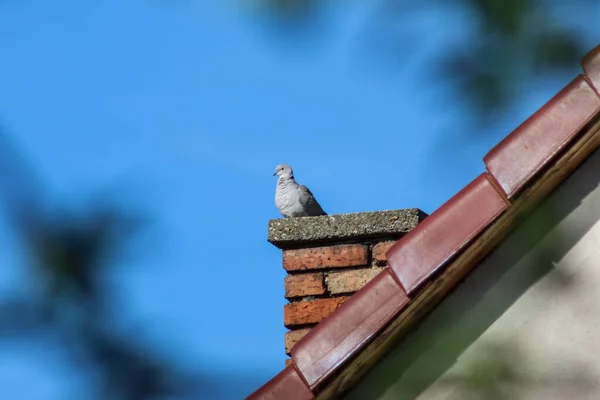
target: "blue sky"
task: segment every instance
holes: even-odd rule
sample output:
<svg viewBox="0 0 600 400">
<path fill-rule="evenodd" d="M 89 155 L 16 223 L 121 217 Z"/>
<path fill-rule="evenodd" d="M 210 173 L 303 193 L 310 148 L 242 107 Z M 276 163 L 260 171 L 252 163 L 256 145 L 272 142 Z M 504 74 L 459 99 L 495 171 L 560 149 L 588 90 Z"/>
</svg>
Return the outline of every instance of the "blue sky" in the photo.
<svg viewBox="0 0 600 400">
<path fill-rule="evenodd" d="M 227 388 L 222 397 L 241 398 L 283 367 L 283 277 L 279 250 L 266 242 L 267 220 L 279 217 L 273 202 L 275 182 L 271 172 L 279 162 L 293 165 L 297 180 L 309 186 L 329 214 L 415 207 L 431 212 L 483 170 L 482 158 L 487 150 L 571 79 L 532 84 L 506 120 L 490 122 L 489 130 L 470 139 L 468 126 L 460 123 L 465 110 L 455 104 L 447 86 L 426 76 L 422 70 L 437 47 L 469 33 L 453 13 L 432 11 L 410 21 L 416 29 L 412 49 L 399 55 L 401 67 L 392 67 L 361 43 L 371 10 L 357 2 L 328 13 L 328 25 L 305 37 L 283 37 L 235 1 L 184 1 L 114 0 L 84 2 L 72 0 L 21 1 L 0 1 L 0 120 L 26 160 L 39 174 L 48 198 L 74 203 L 106 188 L 115 188 L 152 216 L 154 223 L 142 256 L 132 260 L 116 279 L 130 310 L 150 328 L 146 332 L 177 358 L 210 368 L 216 375 L 249 378 Z M 23 399 L 60 399 L 73 388 L 58 355 L 42 345 L 0 345 L 0 396 Z M 8 291 L 22 279 L 15 265 L 19 255 L 4 252 L 0 286 Z M 34 375 L 37 385 L 27 384 Z"/>
</svg>

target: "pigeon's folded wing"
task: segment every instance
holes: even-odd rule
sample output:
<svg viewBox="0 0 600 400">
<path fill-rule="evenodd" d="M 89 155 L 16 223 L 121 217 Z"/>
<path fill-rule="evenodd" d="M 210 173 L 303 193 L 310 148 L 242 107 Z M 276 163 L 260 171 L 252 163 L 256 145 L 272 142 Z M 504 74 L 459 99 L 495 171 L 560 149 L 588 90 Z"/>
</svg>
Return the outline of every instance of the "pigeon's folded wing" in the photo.
<svg viewBox="0 0 600 400">
<path fill-rule="evenodd" d="M 308 215 L 313 216 L 328 215 L 323 210 L 320 205 L 315 198 L 311 191 L 304 185 L 300 185 L 299 188 L 302 192 L 302 196 L 300 196 L 304 208 Z"/>
</svg>

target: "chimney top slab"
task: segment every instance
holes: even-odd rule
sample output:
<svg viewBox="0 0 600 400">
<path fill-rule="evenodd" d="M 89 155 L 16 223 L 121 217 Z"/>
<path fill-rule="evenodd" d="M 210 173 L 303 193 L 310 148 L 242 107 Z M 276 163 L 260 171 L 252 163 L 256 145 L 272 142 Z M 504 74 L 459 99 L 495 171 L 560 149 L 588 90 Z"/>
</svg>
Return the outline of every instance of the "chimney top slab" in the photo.
<svg viewBox="0 0 600 400">
<path fill-rule="evenodd" d="M 345 214 L 338 214 L 323 216 L 286 218 L 270 220 L 268 226 L 268 241 L 280 249 L 288 249 L 335 243 L 368 240 L 396 239 L 415 228 L 427 215 L 417 207 L 405 209 Z"/>
</svg>

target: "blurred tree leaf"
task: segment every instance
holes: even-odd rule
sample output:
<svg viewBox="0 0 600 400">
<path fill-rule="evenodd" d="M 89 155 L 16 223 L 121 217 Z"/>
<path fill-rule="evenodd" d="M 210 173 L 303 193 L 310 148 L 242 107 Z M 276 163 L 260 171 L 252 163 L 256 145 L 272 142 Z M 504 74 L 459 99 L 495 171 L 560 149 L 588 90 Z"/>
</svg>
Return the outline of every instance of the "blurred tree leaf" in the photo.
<svg viewBox="0 0 600 400">
<path fill-rule="evenodd" d="M 585 51 L 581 46 L 579 39 L 575 33 L 564 30 L 562 31 L 553 31 L 543 32 L 539 34 L 534 45 L 536 50 L 533 54 L 533 68 L 537 70 L 548 69 L 565 69 L 577 64 Z"/>
<path fill-rule="evenodd" d="M 262 3 L 273 10 L 281 15 L 287 16 L 292 14 L 296 15 L 300 14 L 305 15 L 316 6 L 317 0 L 262 0 Z"/>
<path fill-rule="evenodd" d="M 394 19 L 407 30 L 411 29 L 411 16 L 413 11 L 421 13 L 426 7 L 431 11 L 442 6 L 451 6 L 466 16 L 473 30 L 468 44 L 451 44 L 438 51 L 441 55 L 434 63 L 433 75 L 456 84 L 457 100 L 465 100 L 477 122 L 484 122 L 492 116 L 507 110 L 528 81 L 540 73 L 549 74 L 560 73 L 578 66 L 579 59 L 590 49 L 586 47 L 583 33 L 574 31 L 552 16 L 561 2 L 545 2 L 537 0 L 455 0 L 443 3 L 436 0 L 415 1 L 405 0 L 384 0 L 379 7 L 386 12 L 376 13 L 379 25 Z M 263 0 L 273 12 L 284 20 L 290 11 L 302 10 L 304 16 L 310 16 L 305 10 L 315 10 L 325 0 Z M 391 44 L 388 50 L 390 54 L 398 53 L 407 54 L 405 40 L 383 40 Z M 573 0 L 571 4 L 592 9 L 598 4 L 591 0 Z M 406 63 L 405 57 L 387 58 Z M 411 37 L 410 33 L 404 32 L 402 37 Z"/>
<path fill-rule="evenodd" d="M 72 207 L 53 208 L 36 176 L 4 132 L 0 131 L 0 154 L 5 155 L 0 170 L 18 171 L 17 177 L 12 173 L 0 174 L 0 193 L 6 194 L 2 210 L 26 253 L 28 261 L 32 266 L 28 284 L 0 300 L 0 340 L 37 340 L 43 337 L 54 341 L 65 351 L 71 362 L 92 373 L 94 388 L 84 395 L 88 398 L 126 400 L 152 400 L 162 398 L 199 398 L 210 384 L 200 374 L 188 370 L 174 361 L 160 355 L 144 337 L 144 328 L 137 329 L 134 334 L 122 332 L 119 327 L 123 322 L 123 315 L 115 315 L 113 310 L 124 310 L 113 287 L 106 284 L 126 250 L 146 226 L 147 219 L 138 212 L 127 210 L 114 200 L 93 202 L 77 210 Z"/>
</svg>

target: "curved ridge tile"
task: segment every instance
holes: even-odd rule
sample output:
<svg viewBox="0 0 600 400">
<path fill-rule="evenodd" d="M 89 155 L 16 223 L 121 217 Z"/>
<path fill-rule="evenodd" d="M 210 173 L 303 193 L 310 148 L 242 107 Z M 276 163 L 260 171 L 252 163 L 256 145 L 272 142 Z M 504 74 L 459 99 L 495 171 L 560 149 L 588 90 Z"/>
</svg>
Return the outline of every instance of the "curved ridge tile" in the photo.
<svg viewBox="0 0 600 400">
<path fill-rule="evenodd" d="M 586 76 L 588 80 L 595 89 L 597 94 L 600 96 L 600 45 L 599 45 L 585 55 L 581 62 Z"/>
<path fill-rule="evenodd" d="M 510 199 L 537 173 L 555 157 L 600 110 L 600 98 L 581 74 L 491 150 L 483 159 L 487 169 Z"/>
<path fill-rule="evenodd" d="M 337 309 L 334 313 L 314 328 L 292 348 L 291 355 L 298 369 L 312 390 L 332 374 L 342 364 L 366 345 L 399 311 L 405 307 L 409 300 L 402 288 L 391 274 L 388 267 L 378 275 Z"/>
<path fill-rule="evenodd" d="M 409 295 L 441 268 L 445 263 L 479 234 L 509 206 L 508 202 L 491 181 L 488 174 L 484 173 L 475 179 L 427 218 L 412 231 L 399 240 L 387 253 L 388 263 Z"/>
<path fill-rule="evenodd" d="M 254 393 L 247 397 L 247 400 L 278 400 L 282 399 L 291 400 L 310 400 L 314 398 L 312 393 L 300 376 L 292 364 L 287 367 Z"/>
</svg>

